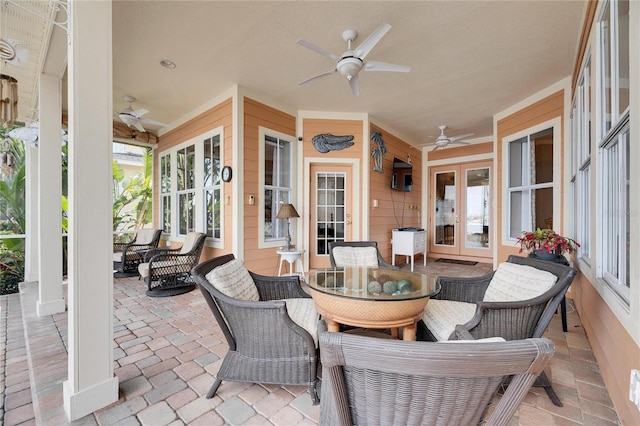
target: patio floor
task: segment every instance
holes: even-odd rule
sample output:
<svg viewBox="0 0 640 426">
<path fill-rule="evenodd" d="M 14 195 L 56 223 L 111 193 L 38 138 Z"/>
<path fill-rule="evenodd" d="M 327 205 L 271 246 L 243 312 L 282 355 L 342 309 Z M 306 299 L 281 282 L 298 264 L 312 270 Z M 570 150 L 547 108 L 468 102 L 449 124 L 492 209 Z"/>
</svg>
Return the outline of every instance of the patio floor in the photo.
<svg viewBox="0 0 640 426">
<path fill-rule="evenodd" d="M 223 425 L 313 425 L 318 423 L 319 407 L 313 406 L 304 386 L 279 386 L 224 382 L 213 399 L 204 399 L 227 348 L 223 336 L 199 291 L 168 298 L 150 298 L 145 295 L 143 282 L 135 278 L 114 279 L 114 369 L 120 384 L 120 401 L 72 423 L 76 425 Z M 67 378 L 67 313 L 40 318 L 36 316 L 37 283 L 21 284 L 21 293 L 0 297 L 0 415 L 4 425 L 68 425 L 63 407 L 62 384 Z M 510 423 L 516 425 L 610 425 L 619 423 L 586 336 L 572 302 L 568 300 L 568 332 L 563 333 L 559 315 L 555 316 L 546 334 L 556 345 L 556 353 L 551 363 L 551 379 L 564 407 L 555 407 L 541 388 L 533 388 Z M 469 266 L 437 262 L 429 259 L 427 269 L 436 275 L 481 276 L 492 268 L 488 263 Z"/>
</svg>

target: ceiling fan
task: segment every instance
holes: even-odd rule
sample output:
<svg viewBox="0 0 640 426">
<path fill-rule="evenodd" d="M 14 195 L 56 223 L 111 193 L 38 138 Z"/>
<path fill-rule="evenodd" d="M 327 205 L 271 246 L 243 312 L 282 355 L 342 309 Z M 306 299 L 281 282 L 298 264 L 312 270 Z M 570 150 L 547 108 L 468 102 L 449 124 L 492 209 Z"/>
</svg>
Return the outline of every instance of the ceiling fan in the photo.
<svg viewBox="0 0 640 426">
<path fill-rule="evenodd" d="M 355 30 L 351 29 L 345 30 L 342 34 L 343 40 L 347 42 L 347 50 L 339 56 L 331 53 L 320 47 L 310 42 L 303 39 L 298 40 L 297 43 L 333 60 L 337 62 L 335 69 L 320 74 L 300 82 L 299 86 L 338 72 L 347 78 L 349 84 L 353 95 L 358 97 L 359 93 L 359 87 L 358 74 L 362 68 L 367 71 L 408 72 L 412 69 L 407 66 L 393 64 L 375 61 L 365 61 L 365 59 L 370 52 L 391 28 L 391 24 L 383 23 L 372 33 L 356 48 L 352 50 L 352 43 L 356 38 L 358 34 Z"/>
<path fill-rule="evenodd" d="M 434 146 L 432 152 L 440 148 L 443 148 L 450 144 L 450 143 L 464 145 L 469 145 L 468 142 L 461 141 L 461 139 L 474 135 L 470 133 L 449 137 L 444 134 L 444 130 L 446 129 L 446 125 L 439 126 L 441 133 L 437 138 L 434 143 L 427 144 L 423 146 Z"/>
<path fill-rule="evenodd" d="M 168 124 L 141 117 L 149 112 L 148 110 L 144 109 L 133 110 L 131 104 L 136 101 L 135 97 L 128 95 L 124 95 L 124 100 L 128 102 L 129 106 L 118 113 L 118 117 L 122 122 L 126 124 L 130 127 L 134 128 L 141 132 L 146 132 L 145 128 L 142 125 L 142 123 L 147 124 L 161 126 L 166 126 Z"/>
</svg>

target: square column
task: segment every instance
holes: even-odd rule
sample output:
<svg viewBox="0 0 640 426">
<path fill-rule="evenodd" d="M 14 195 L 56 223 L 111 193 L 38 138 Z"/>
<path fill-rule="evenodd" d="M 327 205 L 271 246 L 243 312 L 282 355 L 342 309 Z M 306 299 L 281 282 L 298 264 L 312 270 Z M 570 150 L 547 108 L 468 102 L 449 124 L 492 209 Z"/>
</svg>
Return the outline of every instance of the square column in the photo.
<svg viewBox="0 0 640 426">
<path fill-rule="evenodd" d="M 112 1 L 83 1 L 73 0 L 69 2 L 70 10 L 69 83 L 69 184 L 68 331 L 69 348 L 68 359 L 68 380 L 63 384 L 65 410 L 70 421 L 76 420 L 118 400 L 118 380 L 113 371 L 113 278 L 112 255 L 113 239 L 112 226 Z"/>
</svg>

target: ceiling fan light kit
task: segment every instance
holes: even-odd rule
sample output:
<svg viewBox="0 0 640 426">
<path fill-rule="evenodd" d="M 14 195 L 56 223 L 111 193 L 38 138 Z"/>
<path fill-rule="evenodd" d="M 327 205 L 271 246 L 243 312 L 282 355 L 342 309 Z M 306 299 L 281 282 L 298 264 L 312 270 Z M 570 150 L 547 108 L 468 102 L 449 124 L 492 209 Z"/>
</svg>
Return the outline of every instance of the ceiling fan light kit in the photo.
<svg viewBox="0 0 640 426">
<path fill-rule="evenodd" d="M 347 50 L 340 56 L 333 54 L 318 46 L 308 41 L 301 39 L 297 41 L 297 43 L 337 62 L 335 69 L 314 76 L 299 83 L 299 85 L 303 85 L 320 78 L 333 74 L 337 72 L 346 78 L 350 86 L 353 96 L 359 96 L 359 89 L 358 74 L 363 68 L 367 71 L 409 72 L 411 68 L 407 66 L 386 63 L 374 61 L 365 62 L 365 58 L 391 28 L 391 24 L 383 23 L 360 44 L 356 49 L 352 50 L 351 44 L 356 38 L 358 34 L 356 30 L 350 29 L 343 31 L 342 36 L 343 40 L 347 43 Z"/>
</svg>

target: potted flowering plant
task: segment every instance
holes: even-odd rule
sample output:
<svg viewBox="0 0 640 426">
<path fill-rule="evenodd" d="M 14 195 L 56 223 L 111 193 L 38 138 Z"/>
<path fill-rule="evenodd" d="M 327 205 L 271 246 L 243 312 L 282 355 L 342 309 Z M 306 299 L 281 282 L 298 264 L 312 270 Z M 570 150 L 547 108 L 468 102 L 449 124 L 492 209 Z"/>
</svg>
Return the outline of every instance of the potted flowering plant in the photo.
<svg viewBox="0 0 640 426">
<path fill-rule="evenodd" d="M 541 229 L 539 228 L 534 231 L 523 231 L 521 237 L 517 238 L 517 242 L 520 246 L 520 254 L 524 251 L 534 253 L 536 257 L 544 259 L 551 259 L 566 253 L 572 253 L 581 245 L 571 238 L 562 236 L 550 229 Z"/>
</svg>

